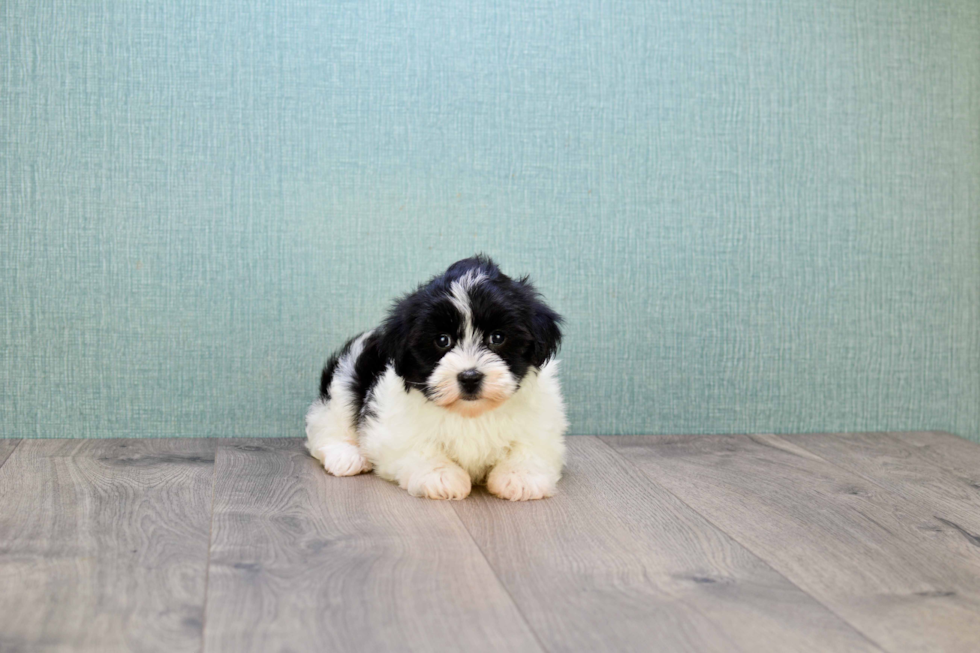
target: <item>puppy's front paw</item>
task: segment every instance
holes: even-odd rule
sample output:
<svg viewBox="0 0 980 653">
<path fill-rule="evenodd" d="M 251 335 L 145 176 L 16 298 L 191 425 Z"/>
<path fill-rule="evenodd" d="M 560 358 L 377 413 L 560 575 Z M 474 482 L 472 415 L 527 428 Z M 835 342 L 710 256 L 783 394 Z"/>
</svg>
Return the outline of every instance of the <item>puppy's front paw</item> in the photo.
<svg viewBox="0 0 980 653">
<path fill-rule="evenodd" d="M 364 457 L 356 446 L 346 442 L 339 442 L 330 444 L 319 448 L 316 453 L 316 457 L 321 460 L 326 471 L 330 474 L 336 476 L 351 476 L 370 471 L 372 466 Z"/>
<path fill-rule="evenodd" d="M 441 464 L 435 467 L 417 472 L 411 476 L 406 488 L 408 492 L 414 496 L 433 499 L 441 499 L 460 500 L 466 498 L 471 492 L 471 480 L 468 474 L 461 468 L 454 464 Z"/>
<path fill-rule="evenodd" d="M 554 482 L 548 476 L 519 467 L 504 467 L 498 466 L 491 471 L 487 479 L 487 488 L 489 492 L 502 499 L 513 501 L 522 501 L 542 499 L 553 495 L 555 488 Z"/>
</svg>

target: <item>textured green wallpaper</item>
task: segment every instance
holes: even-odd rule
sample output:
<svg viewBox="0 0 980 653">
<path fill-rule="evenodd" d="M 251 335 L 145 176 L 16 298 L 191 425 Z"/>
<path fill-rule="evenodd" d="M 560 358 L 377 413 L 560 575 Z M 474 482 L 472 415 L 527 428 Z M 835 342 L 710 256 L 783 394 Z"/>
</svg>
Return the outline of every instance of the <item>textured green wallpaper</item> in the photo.
<svg viewBox="0 0 980 653">
<path fill-rule="evenodd" d="M 456 259 L 483 250 L 513 273 L 530 273 L 567 321 L 563 375 L 574 433 L 789 432 L 936 428 L 980 439 L 980 3 L 974 1 L 730 0 L 643 2 L 413 1 L 168 2 L 5 0 L 0 9 L 0 422 L 7 437 L 202 436 L 297 436 L 327 351 L 380 319 L 390 299 Z"/>
</svg>

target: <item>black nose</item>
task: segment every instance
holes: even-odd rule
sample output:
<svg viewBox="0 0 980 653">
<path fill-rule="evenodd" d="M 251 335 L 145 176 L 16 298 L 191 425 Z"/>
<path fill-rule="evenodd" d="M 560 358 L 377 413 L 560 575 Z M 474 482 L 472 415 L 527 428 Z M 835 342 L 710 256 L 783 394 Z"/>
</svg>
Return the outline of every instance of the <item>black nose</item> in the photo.
<svg viewBox="0 0 980 653">
<path fill-rule="evenodd" d="M 478 391 L 485 375 L 481 372 L 475 369 L 468 369 L 459 373 L 457 377 L 459 385 L 465 394 L 476 394 Z"/>
</svg>

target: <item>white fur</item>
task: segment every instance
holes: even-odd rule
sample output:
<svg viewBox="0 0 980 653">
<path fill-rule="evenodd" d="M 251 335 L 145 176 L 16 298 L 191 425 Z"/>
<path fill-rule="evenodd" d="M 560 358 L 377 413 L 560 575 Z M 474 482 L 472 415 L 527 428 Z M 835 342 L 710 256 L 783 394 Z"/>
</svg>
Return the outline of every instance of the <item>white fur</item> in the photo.
<svg viewBox="0 0 980 653">
<path fill-rule="evenodd" d="M 434 390 L 429 398 L 438 405 L 471 417 L 476 416 L 497 407 L 511 396 L 517 389 L 518 383 L 503 360 L 491 351 L 479 346 L 480 331 L 475 330 L 476 337 L 466 339 L 445 354 L 428 379 L 427 385 Z M 479 400 L 462 400 L 457 378 L 458 373 L 469 369 L 477 369 L 485 375 L 482 383 Z"/>
<path fill-rule="evenodd" d="M 549 361 L 539 370 L 531 368 L 514 394 L 494 409 L 471 417 L 448 410 L 427 399 L 418 389 L 405 390 L 403 381 L 390 365 L 371 393 L 372 416 L 365 419 L 358 430 L 352 411 L 335 407 L 339 395 L 332 392 L 339 382 L 340 366 L 331 386 L 331 400 L 325 405 L 316 401 L 307 416 L 308 447 L 331 474 L 357 469 L 346 461 L 350 451 L 333 446 L 356 444 L 365 462 L 360 472 L 373 467 L 378 476 L 395 482 L 414 495 L 438 499 L 461 499 L 469 495 L 471 484 L 485 482 L 492 493 L 509 500 L 538 499 L 552 495 L 562 472 L 565 451 L 563 435 L 568 426 L 557 376 L 557 361 Z"/>
<path fill-rule="evenodd" d="M 307 448 L 313 456 L 323 464 L 327 472 L 337 476 L 348 476 L 370 471 L 371 465 L 362 455 L 359 448 L 350 382 L 354 374 L 354 364 L 364 348 L 364 342 L 373 332 L 368 331 L 357 338 L 346 353 L 340 358 L 330 386 L 330 399 L 325 402 L 318 399 L 309 408 L 306 417 Z"/>
<path fill-rule="evenodd" d="M 431 496 L 426 487 L 420 487 L 416 475 L 429 476 L 431 468 L 459 468 L 473 484 L 493 478 L 497 469 L 520 472 L 512 480 L 515 487 L 507 491 L 501 485 L 487 484 L 490 490 L 507 499 L 539 498 L 551 495 L 560 476 L 564 460 L 563 436 L 567 423 L 557 377 L 557 362 L 549 362 L 539 371 L 530 371 L 514 394 L 496 409 L 471 417 L 448 411 L 430 401 L 418 390 L 405 391 L 401 380 L 389 366 L 375 390 L 375 416 L 365 420 L 360 430 L 360 448 L 379 476 L 394 481 L 417 496 Z M 455 487 L 456 492 L 464 497 L 469 493 L 469 488 Z"/>
</svg>

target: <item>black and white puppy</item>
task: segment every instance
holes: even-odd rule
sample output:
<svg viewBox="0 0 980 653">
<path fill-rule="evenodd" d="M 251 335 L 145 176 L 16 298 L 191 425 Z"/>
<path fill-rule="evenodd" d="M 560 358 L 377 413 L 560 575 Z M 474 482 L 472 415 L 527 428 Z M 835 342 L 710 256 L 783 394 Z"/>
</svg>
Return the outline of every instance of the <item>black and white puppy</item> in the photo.
<svg viewBox="0 0 980 653">
<path fill-rule="evenodd" d="M 351 339 L 327 363 L 321 375 L 320 395 L 306 414 L 307 448 L 331 475 L 346 476 L 373 470 L 381 477 L 396 482 L 414 496 L 438 499 L 463 499 L 470 493 L 472 483 L 485 483 L 492 494 L 511 501 L 537 499 L 553 495 L 563 467 L 566 418 L 554 359 L 561 341 L 560 317 L 544 303 L 527 278 L 511 279 L 488 258 L 479 256 L 455 262 L 444 272 L 396 302 L 382 326 Z"/>
</svg>

